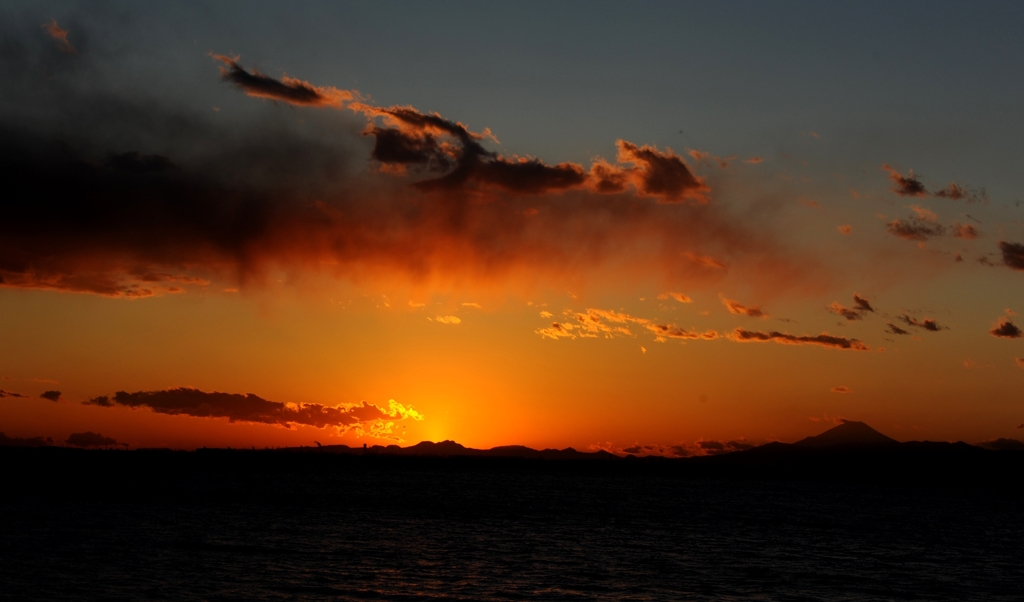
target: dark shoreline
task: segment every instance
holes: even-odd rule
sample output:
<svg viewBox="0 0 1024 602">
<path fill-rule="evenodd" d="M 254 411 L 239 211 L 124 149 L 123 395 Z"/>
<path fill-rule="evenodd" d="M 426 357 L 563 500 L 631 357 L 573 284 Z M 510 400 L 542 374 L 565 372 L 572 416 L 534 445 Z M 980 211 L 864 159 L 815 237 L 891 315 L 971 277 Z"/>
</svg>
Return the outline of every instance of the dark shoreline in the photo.
<svg viewBox="0 0 1024 602">
<path fill-rule="evenodd" d="M 0 447 L 0 460 L 13 491 L 38 491 L 74 484 L 80 490 L 99 489 L 162 488 L 157 481 L 196 475 L 247 475 L 253 478 L 278 474 L 306 474 L 311 477 L 338 472 L 410 471 L 566 474 L 622 476 L 649 475 L 683 479 L 709 479 L 851 483 L 944 488 L 975 488 L 1014 491 L 1022 488 L 1021 477 L 1024 473 L 1024 451 L 992 451 L 965 444 L 917 442 L 885 446 L 839 446 L 815 450 L 780 444 L 720 455 L 683 458 L 621 456 L 575 452 L 565 455 L 555 450 L 548 456 L 474 453 L 456 455 L 389 453 L 386 448 L 351 448 L 344 452 L 326 447 L 259 449 L 201 448 L 193 451 L 162 449 L 80 449 L 64 447 Z"/>
</svg>

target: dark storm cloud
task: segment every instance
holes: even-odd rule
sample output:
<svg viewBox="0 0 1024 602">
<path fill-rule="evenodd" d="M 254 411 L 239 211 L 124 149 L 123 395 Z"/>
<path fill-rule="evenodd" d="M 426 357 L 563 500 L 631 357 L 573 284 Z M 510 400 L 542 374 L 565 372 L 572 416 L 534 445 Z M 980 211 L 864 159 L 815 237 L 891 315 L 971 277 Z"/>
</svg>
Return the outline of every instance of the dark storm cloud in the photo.
<svg viewBox="0 0 1024 602">
<path fill-rule="evenodd" d="M 61 392 L 54 390 L 50 390 L 43 392 L 40 396 L 40 398 L 55 402 L 59 401 L 61 397 Z"/>
<path fill-rule="evenodd" d="M 91 431 L 79 433 L 74 433 L 70 435 L 66 441 L 67 444 L 78 447 L 100 447 L 118 445 L 116 440 Z"/>
<path fill-rule="evenodd" d="M 589 172 L 577 165 L 504 157 L 482 147 L 489 133 L 475 133 L 455 121 L 409 108 L 380 109 L 348 102 L 359 113 L 311 111 L 300 120 L 269 102 L 232 119 L 141 91 L 128 92 L 107 82 L 118 80 L 94 50 L 103 40 L 81 45 L 75 56 L 60 52 L 33 21 L 34 42 L 0 22 L 0 38 L 14 51 L 0 54 L 0 78 L 11 84 L 0 89 L 0 179 L 0 286 L 49 289 L 134 299 L 210 286 L 261 286 L 274 274 L 324 274 L 344 279 L 399 278 L 415 282 L 492 280 L 527 271 L 539 278 L 589 277 L 613 262 L 619 269 L 676 282 L 719 279 L 727 271 L 762 289 L 799 281 L 820 268 L 814 258 L 792 256 L 771 233 L 722 206 L 701 204 L 707 188 L 674 153 L 622 142 L 619 165 L 596 164 Z M 274 80 L 284 88 L 234 69 L 225 62 L 228 81 L 248 92 L 322 107 L 325 87 L 304 88 L 291 79 Z M 368 150 L 359 132 L 375 138 L 372 155 L 382 168 L 409 167 L 414 179 L 364 170 Z M 704 259 L 723 269 L 711 272 L 700 267 Z"/>
<path fill-rule="evenodd" d="M 623 140 L 617 141 L 619 166 L 597 161 L 588 174 L 580 165 L 569 163 L 549 165 L 539 160 L 507 158 L 485 148 L 481 141 L 493 136 L 487 131 L 477 133 L 436 113 L 426 114 L 411 107 L 382 108 L 355 102 L 351 108 L 372 118 L 381 118 L 388 126 L 370 125 L 364 133 L 376 139 L 372 157 L 384 165 L 401 167 L 420 166 L 428 172 L 448 172 L 441 176 L 419 181 L 414 186 L 425 191 L 453 191 L 473 187 L 492 187 L 519 194 L 542 194 L 584 187 L 598 193 L 621 193 L 631 183 L 639 195 L 657 197 L 661 202 L 703 201 L 708 188 L 695 176 L 678 156 L 646 146 L 641 147 Z"/>
<path fill-rule="evenodd" d="M 992 336 L 1000 338 L 1021 338 L 1024 334 L 1020 328 L 1015 325 L 1009 317 L 1002 317 L 998 322 L 989 332 Z"/>
<path fill-rule="evenodd" d="M 905 176 L 900 173 L 887 164 L 884 164 L 883 169 L 888 172 L 890 178 L 894 184 L 892 189 L 896 194 L 906 197 L 921 197 L 926 195 L 927 191 L 924 185 L 914 175 L 912 170 Z"/>
<path fill-rule="evenodd" d="M 937 332 L 949 328 L 938 325 L 934 319 L 927 318 L 923 320 L 919 320 L 905 314 L 901 314 L 898 319 L 911 326 L 928 330 L 933 332 Z"/>
<path fill-rule="evenodd" d="M 792 345 L 814 345 L 837 349 L 844 349 L 865 351 L 870 349 L 858 339 L 849 339 L 824 333 L 814 336 L 798 336 L 775 331 L 764 332 L 758 331 L 750 331 L 738 328 L 728 337 L 736 342 L 773 342 Z"/>
<path fill-rule="evenodd" d="M 1002 254 L 1004 264 L 1015 270 L 1020 270 L 1024 271 L 1024 244 L 1020 243 L 1013 243 L 1004 241 L 1000 241 L 998 245 Z"/>
<path fill-rule="evenodd" d="M 357 405 L 349 406 L 327 406 L 315 403 L 303 404 L 289 404 L 267 400 L 252 394 L 209 393 L 190 388 L 178 388 L 168 390 L 129 392 L 119 391 L 112 397 L 102 396 L 86 401 L 85 405 L 96 405 L 104 407 L 121 406 L 133 408 L 148 408 L 157 413 L 212 418 L 226 418 L 231 422 L 244 422 L 270 424 L 289 428 L 293 425 L 305 425 L 321 428 L 330 426 L 348 429 L 380 421 L 393 421 L 408 418 L 418 420 L 422 418 L 416 411 L 391 401 L 388 408 L 382 408 L 364 401 Z"/>
<path fill-rule="evenodd" d="M 307 82 L 286 76 L 279 80 L 265 75 L 256 70 L 250 72 L 241 67 L 238 62 L 238 58 L 215 54 L 209 56 L 225 64 L 227 68 L 221 68 L 222 79 L 233 84 L 250 96 L 280 101 L 301 106 L 329 106 L 340 108 L 343 102 L 353 98 L 352 92 L 331 87 L 316 87 Z"/>
</svg>

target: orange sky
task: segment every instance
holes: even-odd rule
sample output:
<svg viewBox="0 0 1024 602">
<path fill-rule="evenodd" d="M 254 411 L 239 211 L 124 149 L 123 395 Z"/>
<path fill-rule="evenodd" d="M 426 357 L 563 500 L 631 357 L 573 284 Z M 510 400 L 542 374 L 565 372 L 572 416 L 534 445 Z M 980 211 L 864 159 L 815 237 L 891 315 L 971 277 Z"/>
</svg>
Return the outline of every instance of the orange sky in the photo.
<svg viewBox="0 0 1024 602">
<path fill-rule="evenodd" d="M 1019 204 L 998 183 L 961 181 L 956 173 L 917 174 L 878 145 L 856 160 L 812 130 L 791 132 L 795 153 L 752 141 L 743 153 L 715 152 L 635 137 L 611 138 L 587 163 L 541 158 L 501 145 L 502 133 L 406 105 L 388 106 L 338 81 L 310 82 L 273 69 L 257 70 L 241 57 L 209 53 L 206 76 L 223 102 L 178 128 L 148 130 L 127 118 L 59 125 L 57 115 L 96 98 L 79 87 L 64 101 L 42 75 L 31 91 L 53 103 L 53 117 L 18 128 L 1 149 L 13 194 L 3 202 L 0 226 L 0 429 L 9 437 L 48 437 L 60 444 L 72 433 L 92 431 L 132 447 L 263 446 L 398 443 L 451 439 L 475 448 L 511 444 L 620 451 L 639 444 L 649 453 L 702 454 L 700 442 L 791 441 L 823 430 L 840 418 L 863 420 L 896 439 L 979 440 L 1021 436 L 1024 338 L 1014 322 L 1024 309 L 1024 227 Z M 52 23 L 34 41 L 71 72 L 90 57 L 74 34 Z M 244 126 L 264 119 L 265 135 Z M 156 105 L 145 119 L 165 118 Z"/>
</svg>

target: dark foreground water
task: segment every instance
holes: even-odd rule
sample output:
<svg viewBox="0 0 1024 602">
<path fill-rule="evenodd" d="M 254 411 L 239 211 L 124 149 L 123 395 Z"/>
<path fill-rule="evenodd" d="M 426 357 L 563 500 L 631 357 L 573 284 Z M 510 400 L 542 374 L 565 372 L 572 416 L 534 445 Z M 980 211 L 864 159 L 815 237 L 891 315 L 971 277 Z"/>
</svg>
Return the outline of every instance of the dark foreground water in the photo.
<svg viewBox="0 0 1024 602">
<path fill-rule="evenodd" d="M 0 598 L 40 600 L 425 600 L 434 598 L 480 600 L 1024 600 L 1024 505 L 1014 492 L 962 488 L 685 478 L 671 471 L 576 467 L 555 463 L 283 458 L 267 462 L 233 458 L 121 459 L 126 453 L 105 453 L 102 459 L 2 457 L 8 487 L 0 504 Z"/>
</svg>

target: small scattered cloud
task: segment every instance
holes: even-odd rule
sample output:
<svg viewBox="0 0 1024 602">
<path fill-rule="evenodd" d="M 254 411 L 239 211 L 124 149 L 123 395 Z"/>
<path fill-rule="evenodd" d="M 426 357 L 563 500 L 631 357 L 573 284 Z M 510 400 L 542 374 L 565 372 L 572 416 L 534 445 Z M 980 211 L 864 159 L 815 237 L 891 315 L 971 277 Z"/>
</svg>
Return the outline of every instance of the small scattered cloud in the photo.
<svg viewBox="0 0 1024 602">
<path fill-rule="evenodd" d="M 1013 243 L 1004 241 L 1000 241 L 998 245 L 1001 251 L 1004 264 L 1013 269 L 1024 271 L 1024 244 L 1020 243 Z"/>
<path fill-rule="evenodd" d="M 460 304 L 464 307 L 467 307 L 479 309 L 482 307 L 479 303 L 473 302 L 464 302 Z"/>
<path fill-rule="evenodd" d="M 578 323 L 580 337 L 594 337 L 602 335 L 606 338 L 611 338 L 618 335 L 633 336 L 627 326 L 613 326 L 607 323 L 618 324 L 647 324 L 649 320 L 637 317 L 621 312 L 593 308 L 589 308 L 582 312 L 578 312 L 572 315 Z"/>
<path fill-rule="evenodd" d="M 988 332 L 993 336 L 999 338 L 1021 338 L 1024 334 L 1019 327 L 1016 326 L 1009 317 L 1003 317 L 998 320 L 997 324 Z"/>
<path fill-rule="evenodd" d="M 421 308 L 425 307 L 425 303 L 421 302 L 415 302 L 411 300 L 408 301 L 408 306 L 412 308 Z"/>
<path fill-rule="evenodd" d="M 944 235 L 946 231 L 944 226 L 917 218 L 909 219 L 897 219 L 892 221 L 887 224 L 887 231 L 892 235 L 909 240 L 918 241 L 925 241 L 932 237 Z"/>
<path fill-rule="evenodd" d="M 893 183 L 892 191 L 901 196 L 908 197 L 922 197 L 926 195 L 927 191 L 923 184 L 917 178 L 911 169 L 906 176 L 902 175 L 886 163 L 882 168 L 889 173 L 889 176 Z"/>
<path fill-rule="evenodd" d="M 949 327 L 939 326 L 934 319 L 928 318 L 921 320 L 919 320 L 906 314 L 901 314 L 898 319 L 911 326 L 934 332 L 937 332 L 941 330 L 947 330 Z"/>
<path fill-rule="evenodd" d="M 552 313 L 546 310 L 543 310 L 539 312 L 540 317 L 547 319 L 553 317 Z"/>
<path fill-rule="evenodd" d="M 61 397 L 61 392 L 54 390 L 50 390 L 43 392 L 40 396 L 40 398 L 55 402 L 59 401 Z"/>
<path fill-rule="evenodd" d="M 1014 360 L 1018 368 L 1024 369 L 1024 358 L 1014 358 Z"/>
<path fill-rule="evenodd" d="M 890 322 L 891 323 L 887 323 L 889 333 L 897 335 L 910 335 L 910 332 L 897 326 Z"/>
<path fill-rule="evenodd" d="M 759 306 L 745 306 L 736 301 L 722 297 L 721 300 L 723 304 L 731 314 L 744 315 L 757 318 L 769 318 L 768 314 L 763 311 Z"/>
<path fill-rule="evenodd" d="M 71 54 L 77 53 L 77 51 L 68 40 L 69 31 L 60 27 L 54 19 L 50 22 L 42 25 L 43 30 L 51 37 L 56 40 L 61 51 Z"/>
<path fill-rule="evenodd" d="M 705 151 L 695 150 L 689 149 L 687 154 L 691 156 L 697 164 L 702 164 L 708 166 L 715 164 L 720 168 L 724 169 L 730 165 L 731 161 L 735 160 L 736 156 L 728 157 L 719 157 Z"/>
<path fill-rule="evenodd" d="M 909 208 L 913 211 L 917 218 L 923 221 L 934 223 L 938 221 L 938 215 L 929 209 L 918 205 L 914 205 Z"/>
<path fill-rule="evenodd" d="M 428 317 L 428 319 L 439 323 L 451 325 L 455 325 L 459 324 L 463 321 L 456 316 L 450 315 L 445 316 L 438 316 L 432 319 Z"/>
<path fill-rule="evenodd" d="M 959 200 L 967 197 L 968 195 L 967 191 L 955 183 L 950 183 L 950 184 L 934 193 L 934 196 L 946 198 L 953 200 Z"/>
<path fill-rule="evenodd" d="M 536 330 L 535 333 L 539 335 L 543 338 L 549 338 L 555 340 L 562 338 L 576 339 L 576 335 L 572 331 L 577 327 L 570 323 L 563 323 L 553 322 L 550 327 L 542 328 Z"/>
<path fill-rule="evenodd" d="M 726 266 L 721 262 L 710 256 L 709 256 L 686 252 L 685 256 L 696 264 L 713 269 L 725 269 Z"/>
<path fill-rule="evenodd" d="M 983 188 L 979 190 L 973 189 L 969 190 L 966 188 L 955 183 L 949 183 L 946 187 L 934 192 L 934 196 L 948 199 L 956 201 L 966 199 L 967 203 L 984 203 L 988 201 L 987 191 Z"/>
<path fill-rule="evenodd" d="M 977 228 L 970 224 L 962 224 L 958 222 L 953 224 L 951 231 L 952 237 L 968 240 L 978 239 L 981 235 L 981 233 Z"/>
<path fill-rule="evenodd" d="M 0 389 L 0 398 L 8 398 L 6 397 L 15 398 L 27 398 L 27 396 L 22 394 L 13 392 L 7 391 Z"/>
<path fill-rule="evenodd" d="M 646 354 L 647 351 L 645 347 L 644 346 L 640 346 L 640 351 L 641 349 L 642 354 Z"/>
<path fill-rule="evenodd" d="M 765 332 L 759 331 L 750 331 L 738 328 L 728 337 L 737 342 L 772 342 L 791 345 L 811 345 L 822 346 L 827 348 L 866 351 L 870 349 L 867 345 L 856 339 L 849 339 L 824 333 L 814 336 L 804 335 L 800 336 L 774 331 Z"/>
<path fill-rule="evenodd" d="M 79 433 L 72 433 L 65 442 L 69 445 L 77 447 L 101 447 L 119 445 L 116 440 L 91 431 Z"/>
<path fill-rule="evenodd" d="M 838 386 L 831 388 L 831 392 L 836 393 L 845 394 L 854 392 L 849 387 L 845 386 Z"/>
<path fill-rule="evenodd" d="M 853 296 L 855 307 L 851 308 L 846 307 L 835 301 L 826 308 L 833 313 L 841 316 L 850 321 L 859 320 L 863 318 L 866 313 L 875 311 L 868 300 L 855 293 Z"/>
<path fill-rule="evenodd" d="M 673 299 L 680 303 L 691 303 L 692 299 L 687 295 L 683 293 L 677 292 L 665 292 L 658 295 L 657 298 L 661 300 Z"/>
<path fill-rule="evenodd" d="M 853 230 L 852 226 L 848 224 L 845 225 L 841 225 L 836 228 L 841 234 L 846 235 L 850 235 Z"/>
<path fill-rule="evenodd" d="M 744 160 L 745 163 L 752 164 L 759 164 L 763 162 L 764 160 L 763 158 L 754 156 Z"/>
<path fill-rule="evenodd" d="M 853 296 L 854 303 L 858 306 L 858 309 L 868 312 L 875 312 L 875 310 L 867 299 L 856 293 Z"/>
</svg>

